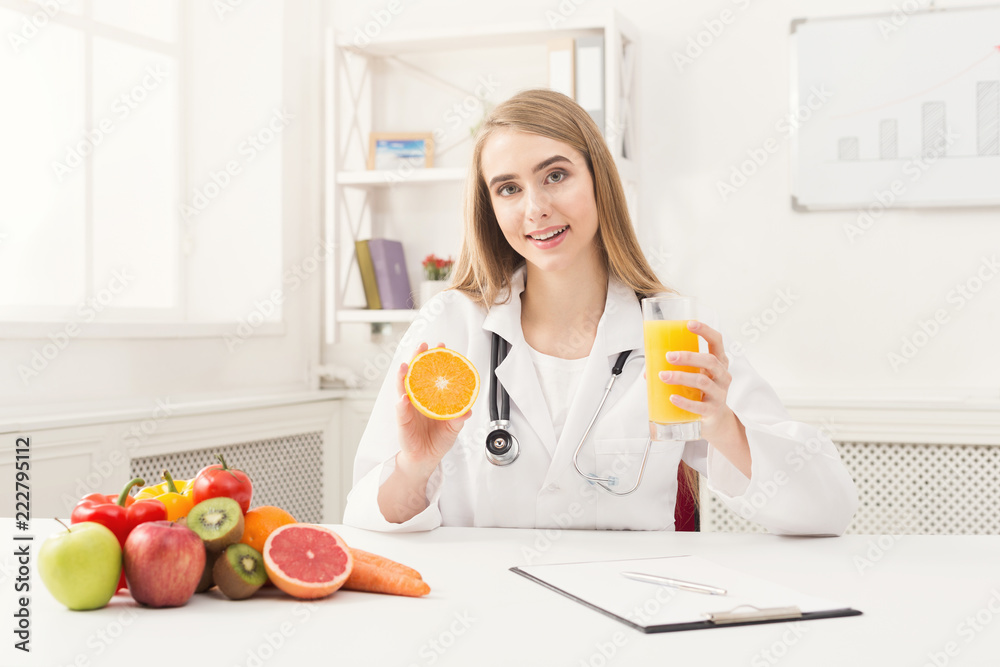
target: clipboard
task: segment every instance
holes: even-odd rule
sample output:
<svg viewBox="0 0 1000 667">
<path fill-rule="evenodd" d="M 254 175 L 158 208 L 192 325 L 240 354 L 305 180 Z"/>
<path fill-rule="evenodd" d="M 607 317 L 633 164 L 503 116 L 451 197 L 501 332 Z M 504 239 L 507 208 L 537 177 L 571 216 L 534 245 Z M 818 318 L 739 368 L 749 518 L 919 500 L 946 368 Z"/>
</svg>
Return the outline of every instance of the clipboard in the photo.
<svg viewBox="0 0 1000 667">
<path fill-rule="evenodd" d="M 643 633 L 656 633 L 855 616 L 863 612 L 840 603 L 804 594 L 782 585 L 734 570 L 697 556 L 685 555 L 669 557 L 512 567 L 511 571 Z M 727 595 L 710 595 L 627 579 L 620 574 L 624 571 L 640 572 L 718 586 L 727 589 Z"/>
</svg>

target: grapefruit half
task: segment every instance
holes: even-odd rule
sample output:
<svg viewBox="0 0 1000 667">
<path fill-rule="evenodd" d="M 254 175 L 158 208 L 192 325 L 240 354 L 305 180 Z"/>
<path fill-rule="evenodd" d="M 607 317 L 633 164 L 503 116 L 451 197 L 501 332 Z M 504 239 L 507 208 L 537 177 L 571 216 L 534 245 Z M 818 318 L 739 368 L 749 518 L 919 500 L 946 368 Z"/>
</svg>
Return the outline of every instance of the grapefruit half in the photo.
<svg viewBox="0 0 1000 667">
<path fill-rule="evenodd" d="M 266 571 L 271 581 L 282 591 L 297 598 L 310 599 L 320 598 L 332 594 L 344 584 L 353 569 L 353 556 L 342 538 L 333 531 L 323 526 L 313 524 L 295 523 L 281 526 L 271 533 L 264 544 L 263 555 Z"/>
</svg>

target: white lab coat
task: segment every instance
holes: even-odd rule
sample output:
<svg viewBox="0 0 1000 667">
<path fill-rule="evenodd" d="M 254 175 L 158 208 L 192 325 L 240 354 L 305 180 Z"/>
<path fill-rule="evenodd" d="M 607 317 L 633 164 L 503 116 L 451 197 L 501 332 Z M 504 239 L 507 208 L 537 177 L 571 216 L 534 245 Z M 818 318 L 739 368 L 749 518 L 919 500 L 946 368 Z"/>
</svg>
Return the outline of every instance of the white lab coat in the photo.
<svg viewBox="0 0 1000 667">
<path fill-rule="evenodd" d="M 524 288 L 524 268 L 512 278 L 512 299 L 487 311 L 456 291 L 444 291 L 427 304 L 401 340 L 359 446 L 344 519 L 345 524 L 378 531 L 421 531 L 443 526 L 673 530 L 678 466 L 681 458 L 707 478 L 707 484 L 729 508 L 776 534 L 843 534 L 858 505 L 857 491 L 832 442 L 814 427 L 791 420 L 774 391 L 741 356 L 730 356 L 731 383 L 727 403 L 744 425 L 752 455 L 750 480 L 706 441 L 653 442 L 641 487 L 630 496 L 616 497 L 580 478 L 573 465 L 572 455 L 601 398 L 619 352 L 633 350 L 578 458 L 584 471 L 619 478 L 619 489 L 632 488 L 649 434 L 641 307 L 633 292 L 615 280 L 610 281 L 605 310 L 560 438 L 556 437 L 520 323 L 520 294 Z M 399 447 L 395 415 L 397 367 L 410 359 L 420 341 L 433 346 L 441 342 L 467 356 L 481 373 L 481 388 L 472 413 L 455 444 L 432 475 L 426 490 L 428 508 L 404 523 L 387 523 L 377 505 L 378 488 L 391 474 Z M 488 405 L 491 332 L 499 333 L 512 347 L 496 372 L 510 396 L 510 430 L 520 442 L 520 456 L 512 465 L 499 467 L 487 462 L 484 445 L 490 419 Z"/>
</svg>

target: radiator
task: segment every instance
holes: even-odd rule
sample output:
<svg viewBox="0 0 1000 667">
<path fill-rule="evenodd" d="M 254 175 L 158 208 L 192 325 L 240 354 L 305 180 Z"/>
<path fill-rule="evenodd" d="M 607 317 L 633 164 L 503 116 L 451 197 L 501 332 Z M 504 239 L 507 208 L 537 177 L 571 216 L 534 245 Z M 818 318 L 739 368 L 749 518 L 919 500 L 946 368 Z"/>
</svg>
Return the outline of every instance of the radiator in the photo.
<svg viewBox="0 0 1000 667">
<path fill-rule="evenodd" d="M 910 444 L 858 442 L 841 442 L 836 444 L 843 460 L 858 488 L 860 505 L 846 532 L 862 534 L 1000 534 L 1000 447 L 987 445 Z M 707 532 L 763 532 L 760 527 L 734 514 L 702 484 L 701 505 L 701 530 Z"/>
<path fill-rule="evenodd" d="M 323 431 L 316 431 L 270 439 L 236 443 L 224 446 L 132 459 L 130 463 L 132 477 L 142 477 L 149 485 L 160 481 L 162 470 L 167 469 L 175 479 L 191 479 L 205 466 L 217 462 L 215 455 L 222 454 L 229 466 L 245 471 L 253 483 L 253 496 L 251 507 L 274 505 L 283 508 L 300 522 L 320 523 L 323 518 Z"/>
</svg>

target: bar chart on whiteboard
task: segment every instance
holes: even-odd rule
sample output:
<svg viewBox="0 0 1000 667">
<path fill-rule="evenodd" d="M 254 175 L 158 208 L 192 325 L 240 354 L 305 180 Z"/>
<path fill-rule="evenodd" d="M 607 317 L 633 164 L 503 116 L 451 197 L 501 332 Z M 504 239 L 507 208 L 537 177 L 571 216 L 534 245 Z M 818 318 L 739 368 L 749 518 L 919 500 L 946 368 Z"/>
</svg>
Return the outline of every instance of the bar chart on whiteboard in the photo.
<svg viewBox="0 0 1000 667">
<path fill-rule="evenodd" d="M 792 22 L 792 109 L 817 98 L 810 91 L 823 90 L 822 103 L 797 127 L 792 139 L 792 203 L 797 210 L 921 206 L 968 206 L 1000 204 L 1000 7 L 992 7 L 885 14 L 845 18 L 799 19 Z"/>
</svg>

